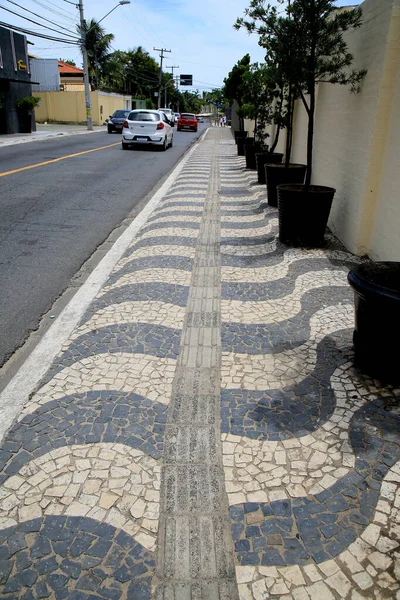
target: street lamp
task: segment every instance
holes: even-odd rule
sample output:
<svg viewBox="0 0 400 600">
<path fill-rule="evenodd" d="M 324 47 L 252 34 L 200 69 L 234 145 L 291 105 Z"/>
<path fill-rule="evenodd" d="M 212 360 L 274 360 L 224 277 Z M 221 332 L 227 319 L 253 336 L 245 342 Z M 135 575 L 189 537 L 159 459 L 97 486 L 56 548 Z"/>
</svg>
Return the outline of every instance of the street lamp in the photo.
<svg viewBox="0 0 400 600">
<path fill-rule="evenodd" d="M 130 0 L 120 0 L 118 4 L 105 15 L 105 16 L 100 19 L 97 23 L 99 23 L 105 19 L 108 15 L 121 5 L 126 5 L 131 3 Z"/>
<path fill-rule="evenodd" d="M 91 111 L 91 104 L 90 91 L 89 78 L 88 63 L 87 50 L 85 44 L 86 40 L 81 38 L 81 49 L 83 61 L 84 80 L 85 100 L 87 124 L 87 130 L 93 130 L 92 116 Z M 80 14 L 80 28 L 83 33 L 85 26 L 84 14 L 83 9 L 83 0 L 79 0 L 78 7 Z M 130 0 L 120 0 L 119 3 L 97 22 L 98 24 L 102 21 L 118 7 L 123 5 L 130 4 Z M 89 29 L 86 33 L 87 33 L 91 30 Z"/>
<path fill-rule="evenodd" d="M 164 98 L 165 96 L 164 105 L 166 109 L 167 107 L 167 89 L 168 85 L 173 84 L 175 83 L 173 79 L 172 80 L 168 80 L 164 88 Z"/>
</svg>

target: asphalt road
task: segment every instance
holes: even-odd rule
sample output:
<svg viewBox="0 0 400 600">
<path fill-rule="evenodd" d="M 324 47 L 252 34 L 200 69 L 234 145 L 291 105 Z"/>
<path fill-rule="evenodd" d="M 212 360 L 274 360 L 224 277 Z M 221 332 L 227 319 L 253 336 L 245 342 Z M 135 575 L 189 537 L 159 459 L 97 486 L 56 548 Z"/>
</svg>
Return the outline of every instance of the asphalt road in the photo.
<svg viewBox="0 0 400 600">
<path fill-rule="evenodd" d="M 92 258 L 83 270 L 86 275 L 95 265 L 96 251 L 119 224 L 127 222 L 141 210 L 146 196 L 158 187 L 185 152 L 207 126 L 203 124 L 196 133 L 174 131 L 174 146 L 165 152 L 150 148 L 122 151 L 119 134 L 110 135 L 105 132 L 46 139 L 41 141 L 0 148 L 0 368 L 38 326 L 42 318 L 50 309 L 57 298 L 69 287 L 80 285 L 76 275 L 87 260 Z M 51 163 L 62 156 L 66 159 Z"/>
</svg>

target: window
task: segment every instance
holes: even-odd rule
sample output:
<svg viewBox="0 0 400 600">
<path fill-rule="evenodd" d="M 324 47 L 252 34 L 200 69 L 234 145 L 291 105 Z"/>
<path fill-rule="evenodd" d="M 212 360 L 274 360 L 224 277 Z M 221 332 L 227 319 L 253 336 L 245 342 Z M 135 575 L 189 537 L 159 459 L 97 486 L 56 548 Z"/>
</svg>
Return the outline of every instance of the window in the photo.
<svg viewBox="0 0 400 600">
<path fill-rule="evenodd" d="M 151 122 L 160 121 L 160 114 L 156 113 L 144 112 L 131 112 L 128 117 L 128 120 L 133 121 L 147 121 Z"/>
<path fill-rule="evenodd" d="M 129 113 L 129 111 L 122 110 L 118 110 L 114 113 L 113 117 L 118 118 L 126 118 Z"/>
</svg>

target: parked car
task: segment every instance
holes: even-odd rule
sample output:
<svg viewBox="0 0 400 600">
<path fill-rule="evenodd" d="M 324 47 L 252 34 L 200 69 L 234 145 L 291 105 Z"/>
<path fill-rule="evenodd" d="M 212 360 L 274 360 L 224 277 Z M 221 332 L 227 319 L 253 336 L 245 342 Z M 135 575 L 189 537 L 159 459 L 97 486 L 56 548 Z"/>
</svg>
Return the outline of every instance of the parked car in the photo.
<svg viewBox="0 0 400 600">
<path fill-rule="evenodd" d="M 107 130 L 109 134 L 116 132 L 121 132 L 123 123 L 127 117 L 130 112 L 129 110 L 116 110 L 110 117 L 107 123 Z"/>
<path fill-rule="evenodd" d="M 197 121 L 201 123 L 205 122 L 204 121 L 204 120 L 203 116 L 199 115 L 197 115 Z"/>
<path fill-rule="evenodd" d="M 165 150 L 173 145 L 173 129 L 164 113 L 158 110 L 142 109 L 137 109 L 131 111 L 123 124 L 122 133 L 122 148 L 127 150 L 130 145 L 153 145 Z"/>
<path fill-rule="evenodd" d="M 174 126 L 175 122 L 175 118 L 174 113 L 171 108 L 161 108 L 157 110 L 159 110 L 163 112 L 166 115 L 172 126 Z"/>
<path fill-rule="evenodd" d="M 195 114 L 187 113 L 182 113 L 179 118 L 178 121 L 177 126 L 177 130 L 179 131 L 183 129 L 187 129 L 192 130 L 196 132 L 198 127 L 198 123 Z"/>
</svg>

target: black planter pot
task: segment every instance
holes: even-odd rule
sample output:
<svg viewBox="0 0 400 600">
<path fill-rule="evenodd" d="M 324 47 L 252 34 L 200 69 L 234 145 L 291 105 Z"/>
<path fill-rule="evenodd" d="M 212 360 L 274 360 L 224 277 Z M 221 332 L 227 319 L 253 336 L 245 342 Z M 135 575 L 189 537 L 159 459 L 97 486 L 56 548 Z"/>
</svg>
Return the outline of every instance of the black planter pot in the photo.
<svg viewBox="0 0 400 600">
<path fill-rule="evenodd" d="M 281 163 L 283 156 L 283 154 L 277 153 L 266 152 L 256 153 L 256 165 L 258 177 L 258 183 L 263 184 L 266 182 L 265 177 L 265 172 L 264 167 L 266 163 Z"/>
<path fill-rule="evenodd" d="M 257 153 L 261 152 L 262 148 L 259 144 L 255 143 L 251 144 L 245 144 L 244 148 L 245 152 L 246 163 L 246 167 L 250 169 L 256 169 L 256 153 Z"/>
<path fill-rule="evenodd" d="M 398 384 L 400 380 L 400 372 L 397 348 L 400 337 L 400 262 L 379 262 L 359 265 L 349 272 L 348 280 L 354 291 L 355 307 L 355 329 L 353 338 L 356 364 L 367 374 L 389 383 Z"/>
<path fill-rule="evenodd" d="M 300 164 L 291 164 L 287 167 L 283 164 L 275 164 L 267 163 L 265 166 L 265 178 L 267 189 L 268 205 L 275 207 L 278 205 L 277 192 L 277 186 L 283 184 L 303 184 L 307 168 L 306 165 Z"/>
<path fill-rule="evenodd" d="M 245 155 L 244 146 L 248 144 L 253 144 L 254 142 L 254 137 L 250 137 L 244 138 L 238 137 L 237 140 L 237 152 L 238 156 L 243 156 Z"/>
<path fill-rule="evenodd" d="M 235 130 L 234 133 L 234 137 L 236 145 L 237 143 L 237 139 L 240 137 L 247 138 L 248 134 L 249 133 L 245 131 Z"/>
<path fill-rule="evenodd" d="M 330 187 L 311 185 L 306 191 L 304 185 L 292 184 L 278 185 L 279 231 L 279 239 L 282 243 L 309 246 L 321 246 L 324 241 L 324 235 L 334 195 L 336 190 Z"/>
<path fill-rule="evenodd" d="M 32 133 L 32 113 L 21 112 L 19 114 L 18 112 L 20 134 L 21 133 Z"/>
</svg>

